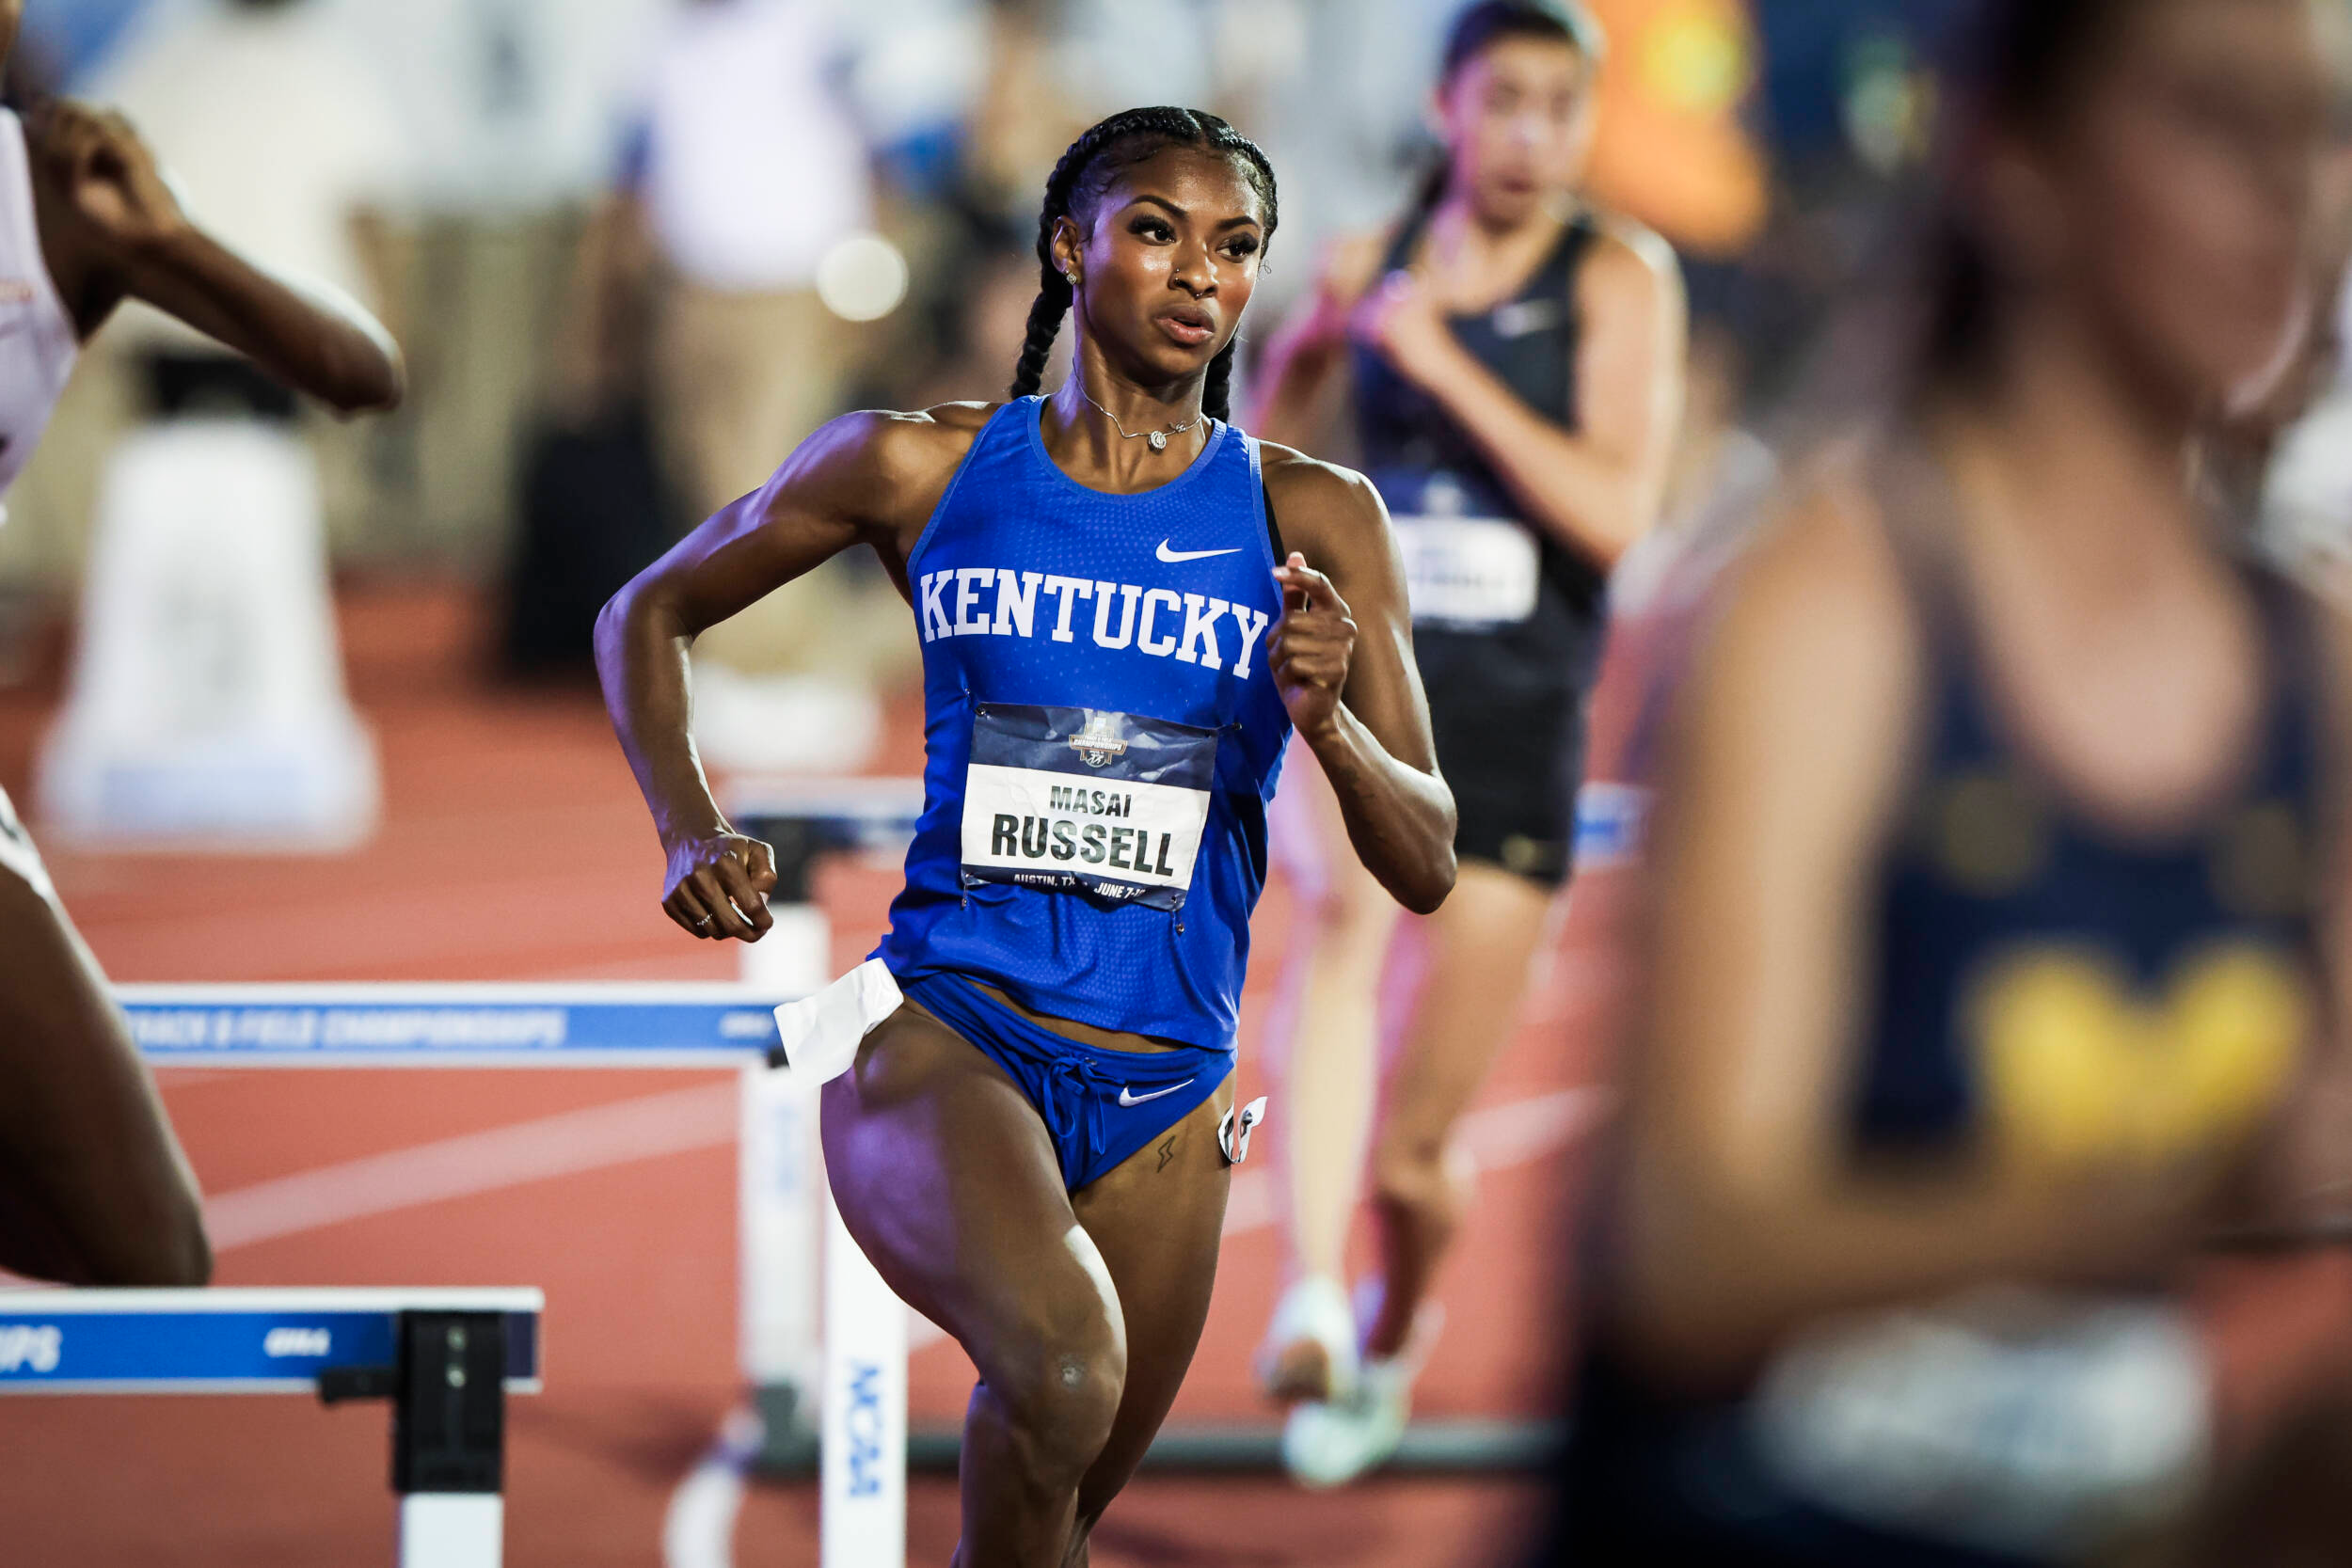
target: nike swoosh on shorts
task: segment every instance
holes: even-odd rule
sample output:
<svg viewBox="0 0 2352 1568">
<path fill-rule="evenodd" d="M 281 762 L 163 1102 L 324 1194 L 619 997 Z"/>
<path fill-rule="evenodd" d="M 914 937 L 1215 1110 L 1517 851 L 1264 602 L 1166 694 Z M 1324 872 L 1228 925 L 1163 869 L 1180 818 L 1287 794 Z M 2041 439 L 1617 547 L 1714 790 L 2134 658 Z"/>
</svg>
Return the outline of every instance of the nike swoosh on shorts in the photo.
<svg viewBox="0 0 2352 1568">
<path fill-rule="evenodd" d="M 1174 1093 L 1188 1085 L 1195 1079 L 1188 1079 L 1177 1085 L 1141 1096 L 1134 1096 L 1130 1086 L 1122 1085 L 1119 1103 L 1122 1107 L 1133 1107 Z"/>
<path fill-rule="evenodd" d="M 1179 563 L 1240 552 L 1240 547 L 1190 551 L 1178 551 L 1171 549 L 1169 541 L 1164 539 L 1158 546 L 1156 553 L 1158 561 L 1165 563 Z"/>
</svg>

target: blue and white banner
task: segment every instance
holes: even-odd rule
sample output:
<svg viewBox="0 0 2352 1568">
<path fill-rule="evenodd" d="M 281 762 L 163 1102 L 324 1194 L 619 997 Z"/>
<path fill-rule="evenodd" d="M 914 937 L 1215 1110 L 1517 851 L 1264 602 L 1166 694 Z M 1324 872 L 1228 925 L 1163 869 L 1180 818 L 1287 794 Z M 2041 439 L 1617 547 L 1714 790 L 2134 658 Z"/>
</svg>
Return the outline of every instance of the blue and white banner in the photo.
<svg viewBox="0 0 2352 1568">
<path fill-rule="evenodd" d="M 322 1371 L 395 1365 L 397 1320 L 403 1311 L 482 1311 L 501 1313 L 505 1324 L 507 1385 L 511 1391 L 536 1391 L 540 1385 L 539 1319 L 545 1301 L 536 1289 L 28 1291 L 0 1292 L 0 1393 L 313 1392 Z"/>
<path fill-rule="evenodd" d="M 793 998 L 726 984 L 575 985 L 129 985 L 114 988 L 138 1046 L 156 1065 L 691 1067 L 736 1066 L 761 1058 L 777 1038 L 772 1008 Z"/>
</svg>

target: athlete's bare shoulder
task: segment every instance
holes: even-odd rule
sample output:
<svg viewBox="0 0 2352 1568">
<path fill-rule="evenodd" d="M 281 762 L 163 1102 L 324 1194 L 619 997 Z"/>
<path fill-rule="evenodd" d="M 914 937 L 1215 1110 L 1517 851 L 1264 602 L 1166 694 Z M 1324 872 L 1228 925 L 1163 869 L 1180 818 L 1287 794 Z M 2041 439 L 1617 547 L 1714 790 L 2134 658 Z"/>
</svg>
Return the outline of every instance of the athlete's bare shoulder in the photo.
<svg viewBox="0 0 2352 1568">
<path fill-rule="evenodd" d="M 865 410 L 839 416 L 812 436 L 787 464 L 786 474 L 822 494 L 839 513 L 892 532 L 920 531 L 985 424 L 1002 404 L 951 403 L 918 411 Z"/>
<path fill-rule="evenodd" d="M 854 436 L 875 462 L 895 475 L 911 478 L 943 465 L 951 470 L 961 462 L 979 433 L 1002 404 L 960 402 L 940 404 L 920 411 L 866 411 L 843 417 L 855 423 Z"/>
<path fill-rule="evenodd" d="M 1259 442 L 1262 472 L 1285 546 L 1307 555 L 1310 563 L 1324 571 L 1373 549 L 1386 549 L 1386 511 L 1377 491 L 1364 475 L 1277 443 Z"/>
<path fill-rule="evenodd" d="M 1651 228 L 1620 214 L 1594 212 L 1591 216 L 1597 234 L 1581 273 L 1581 287 L 1644 295 L 1652 298 L 1681 298 L 1683 286 L 1678 258 L 1671 244 Z"/>
</svg>

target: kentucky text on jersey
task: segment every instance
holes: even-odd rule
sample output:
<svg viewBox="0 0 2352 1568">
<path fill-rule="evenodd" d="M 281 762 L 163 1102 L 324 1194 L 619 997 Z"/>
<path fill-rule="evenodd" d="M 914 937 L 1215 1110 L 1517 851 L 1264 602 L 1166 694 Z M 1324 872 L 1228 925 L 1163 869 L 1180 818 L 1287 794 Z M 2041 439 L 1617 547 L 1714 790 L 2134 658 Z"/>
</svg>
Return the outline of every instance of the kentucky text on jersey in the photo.
<svg viewBox="0 0 2352 1568">
<path fill-rule="evenodd" d="M 1197 593 L 1006 568 L 966 566 L 925 574 L 918 579 L 920 617 L 925 642 L 959 636 L 1037 637 L 1042 598 L 1047 637 L 1057 642 L 1073 643 L 1089 625 L 1078 607 L 1091 602 L 1091 634 L 1094 644 L 1108 650 L 1133 649 L 1154 657 L 1171 657 L 1247 680 L 1252 657 L 1271 621 L 1267 612 Z"/>
</svg>

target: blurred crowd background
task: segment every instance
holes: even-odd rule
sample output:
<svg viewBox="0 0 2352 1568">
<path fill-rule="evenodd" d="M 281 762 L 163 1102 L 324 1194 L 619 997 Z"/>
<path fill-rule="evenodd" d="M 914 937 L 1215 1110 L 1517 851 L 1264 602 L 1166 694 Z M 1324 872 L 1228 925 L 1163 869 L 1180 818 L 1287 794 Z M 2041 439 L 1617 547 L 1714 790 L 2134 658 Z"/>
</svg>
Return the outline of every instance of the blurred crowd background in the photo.
<svg viewBox="0 0 2352 1568">
<path fill-rule="evenodd" d="M 1267 147 L 1283 182 L 1283 223 L 1249 335 L 1263 344 L 1335 233 L 1381 223 L 1433 157 L 1426 95 L 1452 0 L 56 0 L 31 5 L 10 91 L 57 90 L 119 104 L 175 174 L 199 220 L 262 261 L 333 282 L 376 309 L 406 350 L 412 395 L 396 416 L 345 425 L 293 410 L 319 460 L 330 556 L 339 572 L 453 576 L 500 595 L 498 661 L 516 672 L 581 668 L 594 608 L 670 537 L 763 478 L 800 437 L 838 410 L 1001 396 L 1035 286 L 1034 215 L 1044 174 L 1078 129 L 1117 107 L 1168 101 L 1218 111 Z M 1884 257 L 1886 198 L 1923 157 L 1933 96 L 1926 54 L 1954 0 L 1600 0 L 1613 45 L 1591 190 L 1676 242 L 1692 280 L 1694 391 L 1679 515 L 1693 517 L 1728 460 L 1724 432 L 1769 422 L 1826 312 Z M 127 310 L 102 335 L 0 529 L 0 673 L 30 669 L 27 649 L 72 606 L 108 450 L 183 393 L 164 371 L 187 345 L 160 316 Z M 906 673 L 914 648 L 870 567 L 843 562 L 820 611 L 723 628 L 703 653 L 738 673 L 865 689 Z M 830 725 L 742 725 L 751 748 L 782 731 L 836 736 L 832 750 L 740 760 L 853 767 L 862 733 L 853 709 Z M 2296 494 L 2352 491 L 2352 443 L 2334 439 L 2300 453 Z M 723 720 L 724 681 L 704 702 Z"/>
</svg>

